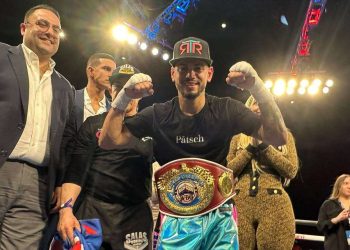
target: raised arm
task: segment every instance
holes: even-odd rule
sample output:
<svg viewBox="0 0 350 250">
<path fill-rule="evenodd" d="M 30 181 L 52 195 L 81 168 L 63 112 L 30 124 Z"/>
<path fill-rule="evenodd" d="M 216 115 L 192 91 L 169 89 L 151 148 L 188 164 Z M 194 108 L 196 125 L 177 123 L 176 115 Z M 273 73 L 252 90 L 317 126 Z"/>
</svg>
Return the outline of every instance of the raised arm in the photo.
<svg viewBox="0 0 350 250">
<path fill-rule="evenodd" d="M 153 87 L 150 76 L 140 73 L 134 75 L 130 78 L 114 100 L 111 105 L 112 107 L 107 115 L 103 125 L 99 139 L 99 146 L 104 149 L 113 149 L 126 145 L 130 144 L 135 138 L 134 137 L 123 123 L 126 109 L 132 99 L 138 99 L 143 97 L 148 96 L 153 94 Z"/>
<path fill-rule="evenodd" d="M 287 130 L 282 116 L 280 111 L 271 94 L 264 86 L 263 82 L 254 69 L 249 63 L 245 62 L 238 62 L 231 67 L 227 76 L 226 81 L 229 85 L 248 90 L 253 96 L 258 103 L 261 111 L 261 116 L 262 126 L 252 136 L 262 141 L 267 144 L 270 144 L 274 146 L 278 146 L 286 144 L 287 140 Z"/>
</svg>

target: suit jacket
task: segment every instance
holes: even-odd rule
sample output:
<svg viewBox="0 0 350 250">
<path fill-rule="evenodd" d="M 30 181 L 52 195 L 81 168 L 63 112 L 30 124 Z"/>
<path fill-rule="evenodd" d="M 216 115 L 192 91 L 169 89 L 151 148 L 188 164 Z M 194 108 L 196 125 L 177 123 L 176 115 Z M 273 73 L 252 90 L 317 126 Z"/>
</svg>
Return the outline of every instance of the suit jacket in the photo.
<svg viewBox="0 0 350 250">
<path fill-rule="evenodd" d="M 21 45 L 15 46 L 11 46 L 0 42 L 0 137 L 0 167 L 2 166 L 15 147 L 25 127 L 28 107 L 29 89 L 29 82 L 27 69 L 25 59 Z M 49 133 L 50 143 L 50 155 L 48 175 L 48 199 L 57 183 L 58 177 L 62 178 L 63 173 L 62 164 L 60 164 L 60 158 L 61 154 L 60 145 L 62 141 L 63 132 L 72 110 L 74 102 L 74 89 L 67 79 L 64 78 L 61 74 L 54 70 L 51 77 L 53 97 L 51 115 L 51 124 Z"/>
<path fill-rule="evenodd" d="M 64 132 L 61 147 L 62 155 L 60 164 L 64 167 L 61 168 L 65 169 L 68 167 L 73 149 L 74 149 L 74 138 L 77 134 L 80 128 L 84 121 L 84 88 L 79 90 L 75 91 L 75 95 L 74 104 L 71 116 L 67 125 Z M 106 98 L 106 107 L 107 111 L 110 109 L 111 105 L 110 99 Z M 58 185 L 62 185 L 63 178 L 59 178 Z"/>
<path fill-rule="evenodd" d="M 84 88 L 79 90 L 78 89 L 75 93 L 75 97 L 74 111 L 74 128 L 75 132 L 77 132 L 84 121 Z M 110 101 L 107 97 L 106 99 L 106 107 L 107 111 L 109 110 L 111 106 L 111 102 Z"/>
</svg>

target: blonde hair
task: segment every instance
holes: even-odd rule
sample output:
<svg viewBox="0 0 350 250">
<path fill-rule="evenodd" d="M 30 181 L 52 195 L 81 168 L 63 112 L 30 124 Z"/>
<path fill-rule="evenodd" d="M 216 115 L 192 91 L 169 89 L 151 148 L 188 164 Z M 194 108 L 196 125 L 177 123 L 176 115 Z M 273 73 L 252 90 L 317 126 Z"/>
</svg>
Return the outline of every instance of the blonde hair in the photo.
<svg viewBox="0 0 350 250">
<path fill-rule="evenodd" d="M 240 134 L 240 137 L 238 143 L 238 148 L 242 149 L 246 148 L 249 144 L 254 145 L 253 139 L 255 139 L 253 137 L 245 135 L 246 134 Z M 260 164 L 254 158 L 251 160 L 251 164 L 253 173 L 259 172 L 257 173 L 262 173 L 263 171 Z M 256 102 L 256 101 L 253 96 L 250 96 L 247 100 L 245 104 L 246 107 L 251 108 Z M 286 144 L 282 146 L 278 147 L 278 149 L 283 155 L 287 155 L 288 152 Z M 288 186 L 290 181 L 291 180 L 286 178 L 284 181 L 283 185 L 286 186 Z"/>
<path fill-rule="evenodd" d="M 346 178 L 350 177 L 350 175 L 348 174 L 343 174 L 339 176 L 336 180 L 333 186 L 332 192 L 329 198 L 332 199 L 338 199 L 340 195 L 340 190 L 341 186 L 344 182 Z"/>
</svg>

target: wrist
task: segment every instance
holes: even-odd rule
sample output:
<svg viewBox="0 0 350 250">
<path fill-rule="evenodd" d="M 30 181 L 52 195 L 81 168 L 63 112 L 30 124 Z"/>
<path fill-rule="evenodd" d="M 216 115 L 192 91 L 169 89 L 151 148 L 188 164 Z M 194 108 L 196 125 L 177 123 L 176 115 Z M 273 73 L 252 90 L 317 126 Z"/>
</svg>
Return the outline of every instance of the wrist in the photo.
<svg viewBox="0 0 350 250">
<path fill-rule="evenodd" d="M 123 111 L 125 111 L 127 107 L 132 99 L 128 96 L 127 95 L 124 88 L 118 93 L 118 94 L 114 100 L 112 101 L 111 106 L 112 108 L 117 109 Z"/>
<path fill-rule="evenodd" d="M 69 199 L 65 202 L 60 205 L 60 210 L 67 208 L 68 208 L 72 209 L 73 207 L 72 200 L 74 199 L 71 198 Z"/>
<path fill-rule="evenodd" d="M 331 221 L 333 224 L 338 224 L 339 221 L 338 221 L 336 217 L 334 218 L 332 218 Z"/>
<path fill-rule="evenodd" d="M 249 89 L 249 91 L 253 96 L 255 99 L 259 104 L 264 103 L 271 101 L 273 101 L 273 97 L 271 93 L 267 90 L 263 83 L 263 82 L 258 75 L 255 76 L 255 82 L 253 86 Z"/>
</svg>

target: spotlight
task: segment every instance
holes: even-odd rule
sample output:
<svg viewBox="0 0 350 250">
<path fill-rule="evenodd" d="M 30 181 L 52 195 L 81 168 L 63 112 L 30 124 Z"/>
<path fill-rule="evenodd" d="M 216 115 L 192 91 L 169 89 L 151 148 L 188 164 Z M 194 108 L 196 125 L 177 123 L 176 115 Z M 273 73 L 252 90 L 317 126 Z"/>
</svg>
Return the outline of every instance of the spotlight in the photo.
<svg viewBox="0 0 350 250">
<path fill-rule="evenodd" d="M 159 54 L 159 52 L 158 48 L 153 48 L 151 52 L 153 56 L 154 55 L 155 56 Z"/>
<path fill-rule="evenodd" d="M 224 29 L 228 26 L 227 25 L 224 21 L 221 25 L 222 29 Z"/>
<path fill-rule="evenodd" d="M 306 88 L 309 84 L 309 81 L 307 79 L 303 79 L 302 81 L 301 79 L 300 85 L 302 88 Z"/>
<path fill-rule="evenodd" d="M 145 42 L 142 42 L 140 45 L 140 49 L 142 50 L 146 50 L 148 46 L 147 45 Z"/>
<path fill-rule="evenodd" d="M 280 79 L 276 81 L 275 84 L 274 88 L 273 89 L 273 93 L 278 96 L 280 96 L 284 94 L 285 90 L 285 86 L 286 84 L 284 80 L 282 79 Z"/>
<path fill-rule="evenodd" d="M 126 26 L 122 25 L 117 25 L 119 26 L 114 27 L 112 31 L 113 36 L 116 40 L 123 41 L 127 39 L 128 35 L 128 30 Z"/>
<path fill-rule="evenodd" d="M 127 38 L 129 44 L 133 45 L 137 43 L 137 39 L 138 40 L 136 35 L 134 34 L 129 34 Z"/>
<path fill-rule="evenodd" d="M 317 94 L 318 90 L 318 86 L 314 85 L 312 85 L 308 87 L 308 92 L 310 95 L 314 95 Z"/>
<path fill-rule="evenodd" d="M 304 95 L 306 91 L 306 89 L 302 87 L 301 86 L 298 90 L 298 92 L 300 95 Z"/>
<path fill-rule="evenodd" d="M 315 86 L 319 87 L 321 85 L 322 81 L 319 79 L 315 79 L 312 81 L 312 85 Z"/>
<path fill-rule="evenodd" d="M 62 39 L 66 38 L 66 35 L 64 31 L 63 30 L 59 33 L 59 37 Z"/>
<path fill-rule="evenodd" d="M 328 79 L 325 84 L 327 87 L 332 87 L 334 85 L 334 81 L 330 79 Z"/>
<path fill-rule="evenodd" d="M 287 87 L 288 85 L 288 89 L 294 89 L 297 85 L 297 83 L 295 79 L 290 79 L 289 81 L 288 79 Z"/>
<path fill-rule="evenodd" d="M 265 80 L 265 86 L 267 89 L 271 89 L 273 85 L 273 82 L 271 80 L 267 80 L 266 82 Z"/>
<path fill-rule="evenodd" d="M 165 61 L 167 61 L 169 58 L 170 57 L 168 53 L 164 53 L 162 56 L 162 59 Z"/>
<path fill-rule="evenodd" d="M 329 88 L 328 87 L 324 87 L 322 91 L 324 94 L 328 94 L 329 92 Z"/>
<path fill-rule="evenodd" d="M 291 88 L 288 87 L 286 92 L 288 96 L 289 95 L 293 95 L 294 94 L 294 90 L 295 89 Z"/>
</svg>

